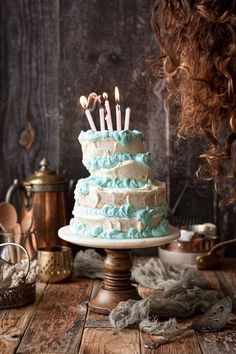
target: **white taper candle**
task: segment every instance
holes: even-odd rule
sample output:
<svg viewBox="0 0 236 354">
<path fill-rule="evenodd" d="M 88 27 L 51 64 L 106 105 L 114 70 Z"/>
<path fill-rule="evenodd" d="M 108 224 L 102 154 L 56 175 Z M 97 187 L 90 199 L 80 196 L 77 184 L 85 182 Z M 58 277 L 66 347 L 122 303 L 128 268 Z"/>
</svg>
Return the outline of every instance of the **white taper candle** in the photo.
<svg viewBox="0 0 236 354">
<path fill-rule="evenodd" d="M 89 123 L 92 130 L 97 131 L 96 127 L 90 112 L 87 108 L 85 111 L 85 113 Z"/>
<path fill-rule="evenodd" d="M 102 106 L 99 110 L 100 122 L 100 128 L 101 132 L 103 130 L 105 130 L 105 118 L 104 109 Z"/>
<path fill-rule="evenodd" d="M 122 129 L 121 126 L 121 114 L 120 105 L 117 104 L 116 107 L 116 121 L 117 131 L 120 131 Z"/>
<path fill-rule="evenodd" d="M 85 113 L 88 120 L 90 126 L 92 130 L 97 131 L 96 127 L 90 112 L 87 108 L 88 104 L 87 98 L 85 96 L 81 96 L 80 99 L 80 103 L 85 110 Z"/>
<path fill-rule="evenodd" d="M 115 100 L 117 104 L 116 105 L 116 125 L 117 131 L 120 131 L 121 129 L 121 112 L 119 102 L 120 99 L 119 90 L 117 86 L 115 88 Z"/>
<path fill-rule="evenodd" d="M 129 130 L 130 118 L 130 113 L 131 109 L 128 107 L 127 106 L 125 113 L 125 123 L 124 128 L 125 130 Z"/>
<path fill-rule="evenodd" d="M 110 106 L 107 93 L 104 92 L 103 95 L 104 100 L 105 98 L 105 106 L 107 114 L 106 113 L 105 119 L 107 123 L 108 130 L 112 130 L 113 132 L 112 118 L 111 113 Z"/>
</svg>

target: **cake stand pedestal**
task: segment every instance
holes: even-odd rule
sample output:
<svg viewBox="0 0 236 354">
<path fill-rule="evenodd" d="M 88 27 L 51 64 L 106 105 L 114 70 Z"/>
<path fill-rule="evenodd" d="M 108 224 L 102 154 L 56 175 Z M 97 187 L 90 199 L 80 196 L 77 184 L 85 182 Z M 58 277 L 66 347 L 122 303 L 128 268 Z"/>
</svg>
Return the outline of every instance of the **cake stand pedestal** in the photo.
<svg viewBox="0 0 236 354">
<path fill-rule="evenodd" d="M 90 302 L 89 307 L 91 311 L 102 314 L 109 314 L 113 308 L 117 306 L 119 302 L 128 300 L 129 299 L 141 299 L 136 289 L 131 283 L 131 271 L 132 263 L 129 252 L 131 249 L 156 247 L 170 242 L 180 236 L 180 231 L 176 228 L 170 225 L 170 233 L 168 236 L 158 237 L 152 237 L 140 239 L 118 240 L 107 239 L 87 238 L 81 237 L 72 233 L 70 230 L 70 226 L 65 226 L 58 230 L 59 237 L 64 240 L 77 245 L 93 248 L 103 248 L 106 252 L 106 257 L 104 261 L 105 275 L 102 285 L 97 295 Z"/>
</svg>

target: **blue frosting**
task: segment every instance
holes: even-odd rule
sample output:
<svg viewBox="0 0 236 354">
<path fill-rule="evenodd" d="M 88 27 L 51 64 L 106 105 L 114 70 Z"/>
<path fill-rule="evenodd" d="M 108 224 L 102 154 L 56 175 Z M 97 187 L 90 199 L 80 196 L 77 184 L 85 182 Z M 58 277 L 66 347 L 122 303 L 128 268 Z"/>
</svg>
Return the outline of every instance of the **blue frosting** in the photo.
<svg viewBox="0 0 236 354">
<path fill-rule="evenodd" d="M 101 216 L 105 217 L 126 218 L 134 218 L 138 220 L 145 225 L 149 225 L 154 215 L 159 214 L 163 214 L 167 218 L 167 206 L 164 204 L 158 207 L 152 208 L 147 206 L 143 209 L 136 210 L 131 204 L 124 204 L 126 205 L 118 206 L 105 205 L 101 208 L 75 207 L 75 214 L 78 215 Z"/>
<path fill-rule="evenodd" d="M 103 227 L 97 227 L 92 229 L 88 229 L 84 224 L 78 221 L 73 218 L 70 222 L 70 224 L 72 231 L 82 237 L 88 238 L 111 239 L 135 239 L 151 237 L 156 237 L 167 236 L 169 233 L 168 221 L 164 217 L 156 227 L 147 226 L 143 231 L 139 232 L 135 227 L 130 228 L 127 232 L 122 232 L 116 229 L 107 232 L 103 231 Z"/>
<path fill-rule="evenodd" d="M 146 152 L 148 153 L 138 153 L 133 155 L 126 153 L 118 153 L 111 156 L 100 157 L 96 157 L 88 159 L 83 159 L 83 163 L 88 170 L 99 169 L 103 168 L 108 169 L 113 167 L 122 162 L 129 161 L 135 161 L 148 167 L 152 167 L 152 160 L 150 152 Z"/>
<path fill-rule="evenodd" d="M 138 138 L 144 139 L 143 138 L 143 134 L 139 131 L 135 130 L 131 131 L 130 130 L 112 131 L 105 130 L 101 131 L 97 131 L 90 130 L 86 131 L 81 131 L 80 136 L 79 134 L 79 139 L 80 143 L 83 140 L 93 141 L 110 138 L 114 139 L 120 143 L 125 146 L 127 146 L 134 140 Z"/>
<path fill-rule="evenodd" d="M 89 191 L 89 187 L 91 186 L 95 186 L 103 188 L 127 188 L 136 189 L 141 188 L 147 185 L 151 186 L 156 184 L 155 180 L 148 179 L 145 181 L 141 181 L 134 179 L 126 178 L 128 179 L 123 179 L 123 180 L 117 177 L 113 178 L 95 176 L 92 176 L 78 180 L 75 191 L 75 193 L 78 193 L 82 195 L 86 195 Z"/>
</svg>

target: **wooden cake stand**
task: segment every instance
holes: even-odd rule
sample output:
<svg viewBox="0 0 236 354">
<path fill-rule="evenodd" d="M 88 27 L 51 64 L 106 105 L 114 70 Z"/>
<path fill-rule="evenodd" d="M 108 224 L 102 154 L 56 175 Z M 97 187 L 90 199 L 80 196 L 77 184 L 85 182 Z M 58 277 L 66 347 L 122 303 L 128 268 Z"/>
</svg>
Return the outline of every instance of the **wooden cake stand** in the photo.
<svg viewBox="0 0 236 354">
<path fill-rule="evenodd" d="M 123 240 L 103 239 L 81 237 L 72 233 L 70 230 L 70 226 L 61 227 L 58 232 L 59 237 L 64 240 L 74 244 L 91 248 L 101 248 L 105 249 L 107 255 L 104 261 L 105 275 L 102 285 L 97 295 L 90 302 L 89 307 L 91 311 L 102 314 L 109 314 L 112 309 L 115 308 L 120 301 L 125 301 L 129 299 L 141 299 L 135 287 L 131 285 L 131 271 L 132 263 L 129 252 L 132 249 L 156 247 L 170 242 L 180 236 L 180 231 L 176 228 L 170 225 L 170 233 L 168 236 L 160 237 L 154 237 L 139 239 L 127 239 Z"/>
</svg>

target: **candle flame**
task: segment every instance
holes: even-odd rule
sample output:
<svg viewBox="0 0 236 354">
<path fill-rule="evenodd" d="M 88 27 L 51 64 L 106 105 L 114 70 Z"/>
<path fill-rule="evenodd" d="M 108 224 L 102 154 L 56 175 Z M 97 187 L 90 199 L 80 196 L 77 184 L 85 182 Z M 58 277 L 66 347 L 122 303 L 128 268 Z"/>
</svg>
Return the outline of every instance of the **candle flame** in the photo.
<svg viewBox="0 0 236 354">
<path fill-rule="evenodd" d="M 115 88 L 115 99 L 116 103 L 118 103 L 120 99 L 119 92 L 119 90 L 117 86 Z"/>
<path fill-rule="evenodd" d="M 108 100 L 108 94 L 105 92 L 104 91 L 102 95 L 105 100 Z"/>
<path fill-rule="evenodd" d="M 85 96 L 81 96 L 80 99 L 80 103 L 83 108 L 86 109 L 88 104 L 87 98 Z"/>
<path fill-rule="evenodd" d="M 96 106 L 98 98 L 97 94 L 95 92 L 91 92 L 93 93 L 90 93 L 88 97 L 87 108 L 88 109 L 93 112 L 96 108 Z"/>
</svg>

